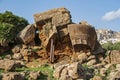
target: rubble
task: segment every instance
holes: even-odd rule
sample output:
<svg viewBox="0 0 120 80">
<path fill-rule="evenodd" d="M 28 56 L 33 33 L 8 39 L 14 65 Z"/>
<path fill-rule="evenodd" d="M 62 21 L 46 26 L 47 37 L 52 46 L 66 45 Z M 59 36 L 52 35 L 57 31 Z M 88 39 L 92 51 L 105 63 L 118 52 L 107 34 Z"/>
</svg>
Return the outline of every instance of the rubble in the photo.
<svg viewBox="0 0 120 80">
<path fill-rule="evenodd" d="M 36 71 L 32 71 L 29 73 L 30 79 L 31 80 L 37 80 L 40 76 L 40 71 L 34 72 Z"/>
<path fill-rule="evenodd" d="M 4 73 L 2 77 L 2 80 L 25 80 L 25 74 L 24 73 L 14 72 L 10 72 L 8 73 Z"/>
<path fill-rule="evenodd" d="M 57 79 L 63 80 L 67 80 L 67 78 L 70 78 L 70 80 L 77 79 L 87 79 L 84 77 L 86 77 L 84 68 L 82 67 L 80 63 L 76 62 L 75 63 L 69 64 L 61 65 L 55 69 L 54 74 L 53 72 L 53 76 Z"/>
<path fill-rule="evenodd" d="M 26 26 L 17 36 L 20 40 L 21 41 L 25 44 L 27 44 L 34 40 L 35 36 L 35 27 L 32 23 L 31 25 Z"/>
<path fill-rule="evenodd" d="M 94 27 L 91 25 L 86 21 L 82 21 L 78 24 L 72 22 L 70 12 L 65 8 L 56 8 L 58 9 L 54 9 L 41 13 L 34 14 L 35 23 L 27 26 L 18 34 L 18 38 L 22 43 L 13 47 L 11 50 L 13 54 L 12 53 L 12 57 L 8 58 L 7 57 L 9 57 L 9 55 L 4 57 L 7 58 L 8 59 L 0 59 L 0 68 L 5 70 L 8 71 L 15 71 L 16 67 L 20 67 L 22 63 L 25 67 L 35 68 L 40 67 L 44 64 L 49 64 L 50 66 L 51 64 L 54 69 L 54 75 L 53 73 L 54 78 L 61 80 L 102 80 L 104 76 L 108 76 L 107 70 L 111 69 L 111 65 L 113 71 L 115 65 L 111 64 L 116 64 L 120 63 L 119 56 L 120 51 L 110 51 L 110 52 L 106 59 L 104 59 L 106 50 L 103 49 L 101 45 L 97 40 L 97 35 Z M 20 80 L 25 79 L 18 73 L 9 73 L 3 75 L 3 80 L 8 80 L 9 77 L 10 79 L 11 80 L 16 79 L 16 76 L 21 78 L 20 79 Z M 34 79 L 37 80 L 41 75 L 41 71 L 35 72 L 37 71 L 33 71 L 29 72 L 29 78 L 30 80 Z M 116 65 L 117 69 L 115 70 L 119 70 L 120 66 L 120 65 Z M 103 76 L 95 76 L 99 74 Z M 118 73 L 117 72 L 115 77 L 117 77 Z M 22 62 L 17 62 L 17 60 L 21 61 Z M 0 50 L 1 53 L 3 51 L 1 50 Z"/>
<path fill-rule="evenodd" d="M 94 27 L 90 26 L 92 25 L 81 24 L 83 23 L 79 24 L 72 24 L 68 25 L 68 29 L 71 41 L 74 48 L 75 52 L 78 51 L 76 52 L 80 52 L 81 48 L 80 50 L 81 46 L 82 48 L 86 48 L 88 45 L 88 49 L 90 46 L 91 50 L 94 50 L 97 39 L 97 37 Z M 82 47 L 85 45 L 86 45 L 86 47 Z"/>
<path fill-rule="evenodd" d="M 18 68 L 22 66 L 21 63 L 17 62 L 13 60 L 6 59 L 4 60 L 0 60 L 0 69 L 4 69 L 6 71 L 14 71 L 18 66 Z"/>
<path fill-rule="evenodd" d="M 105 60 L 107 63 L 116 64 L 120 64 L 120 51 L 118 50 L 112 50 L 114 51 L 109 51 L 108 55 Z"/>
</svg>

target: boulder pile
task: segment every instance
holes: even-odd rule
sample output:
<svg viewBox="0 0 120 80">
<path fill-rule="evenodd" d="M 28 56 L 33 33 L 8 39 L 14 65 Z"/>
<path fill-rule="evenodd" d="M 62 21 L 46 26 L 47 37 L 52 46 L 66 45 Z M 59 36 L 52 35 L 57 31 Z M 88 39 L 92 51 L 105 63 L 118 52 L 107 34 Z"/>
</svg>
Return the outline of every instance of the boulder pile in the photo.
<svg viewBox="0 0 120 80">
<path fill-rule="evenodd" d="M 21 43 L 16 45 L 12 47 L 11 52 L 14 54 L 10 54 L 4 57 L 4 56 L 0 57 L 0 70 L 10 71 L 7 73 L 2 73 L 2 79 L 0 74 L 0 79 L 5 80 L 15 80 L 19 78 L 19 80 L 24 80 L 25 76 L 29 76 L 29 80 L 36 80 L 40 79 L 41 75 L 42 75 L 40 71 L 36 71 L 24 72 L 13 72 L 22 67 L 24 67 L 23 70 L 27 67 L 33 67 L 37 68 L 41 66 L 42 65 L 48 64 L 52 67 L 54 71 L 53 73 L 53 77 L 58 80 L 109 80 L 120 79 L 119 75 L 120 73 L 120 52 L 119 50 L 109 51 L 106 58 L 105 52 L 107 50 L 103 49 L 99 42 L 97 40 L 97 35 L 94 27 L 91 25 L 86 21 L 82 21 L 78 24 L 72 22 L 71 17 L 70 11 L 65 8 L 56 8 L 58 9 L 54 9 L 41 13 L 34 14 L 35 23 L 27 26 L 19 33 L 18 32 L 17 38 Z M 4 50 L 0 50 L 1 53 Z M 116 75 L 114 76 L 110 76 L 114 74 Z"/>
</svg>

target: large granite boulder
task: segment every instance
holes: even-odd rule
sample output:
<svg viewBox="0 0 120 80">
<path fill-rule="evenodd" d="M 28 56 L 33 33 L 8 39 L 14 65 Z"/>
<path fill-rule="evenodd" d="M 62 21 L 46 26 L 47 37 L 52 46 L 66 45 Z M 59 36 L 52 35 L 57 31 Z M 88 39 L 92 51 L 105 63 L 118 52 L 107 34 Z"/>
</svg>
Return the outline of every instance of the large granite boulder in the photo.
<svg viewBox="0 0 120 80">
<path fill-rule="evenodd" d="M 23 42 L 25 44 L 27 44 L 33 41 L 35 37 L 35 27 L 32 23 L 31 25 L 26 26 L 17 36 L 19 40 Z"/>
</svg>

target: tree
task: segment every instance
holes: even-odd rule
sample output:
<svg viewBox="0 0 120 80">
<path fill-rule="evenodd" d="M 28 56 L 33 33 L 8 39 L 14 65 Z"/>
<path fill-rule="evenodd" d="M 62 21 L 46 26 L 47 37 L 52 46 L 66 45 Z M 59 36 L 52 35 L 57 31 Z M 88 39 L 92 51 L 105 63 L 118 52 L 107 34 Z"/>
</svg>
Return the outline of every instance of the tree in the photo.
<svg viewBox="0 0 120 80">
<path fill-rule="evenodd" d="M 11 12 L 9 11 L 4 12 L 6 13 L 0 13 L 0 44 L 3 45 L 5 43 L 15 43 L 15 39 L 17 35 L 22 29 L 28 25 L 28 21 L 25 19 L 21 17 L 15 15 Z"/>
</svg>

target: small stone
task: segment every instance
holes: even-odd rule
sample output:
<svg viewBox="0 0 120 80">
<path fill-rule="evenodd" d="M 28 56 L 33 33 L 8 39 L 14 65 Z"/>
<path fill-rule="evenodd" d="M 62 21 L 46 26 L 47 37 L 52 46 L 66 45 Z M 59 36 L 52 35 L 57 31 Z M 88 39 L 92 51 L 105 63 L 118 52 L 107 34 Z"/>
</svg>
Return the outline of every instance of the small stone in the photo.
<svg viewBox="0 0 120 80">
<path fill-rule="evenodd" d="M 92 61 L 91 59 L 88 63 L 87 61 L 87 65 L 95 65 L 96 64 L 96 60 L 94 58 Z"/>
<path fill-rule="evenodd" d="M 6 59 L 12 59 L 12 56 L 8 54 L 8 55 L 5 56 Z"/>
<path fill-rule="evenodd" d="M 87 57 L 86 53 L 82 53 L 78 55 L 78 60 L 82 63 L 86 61 L 88 57 Z"/>
<path fill-rule="evenodd" d="M 22 55 L 20 53 L 16 53 L 13 55 L 13 59 L 20 60 L 22 59 Z"/>
<path fill-rule="evenodd" d="M 67 80 L 67 72 L 68 74 L 67 68 L 64 68 L 61 73 L 61 75 L 60 80 Z"/>
<path fill-rule="evenodd" d="M 91 55 L 91 52 L 88 52 L 86 53 L 88 57 Z"/>
<path fill-rule="evenodd" d="M 112 64 L 106 64 L 105 67 L 107 69 L 111 68 L 112 66 Z"/>
<path fill-rule="evenodd" d="M 87 60 L 88 61 L 93 60 L 91 59 L 96 59 L 95 55 L 92 55 L 88 57 Z"/>
<path fill-rule="evenodd" d="M 103 76 L 106 76 L 107 69 L 105 68 L 101 68 L 100 70 L 100 74 Z"/>
<path fill-rule="evenodd" d="M 116 70 L 119 70 L 120 72 L 120 64 L 116 64 Z"/>
<path fill-rule="evenodd" d="M 59 78 L 60 78 L 62 70 L 64 69 L 65 65 L 60 65 L 62 66 L 58 66 L 55 70 L 53 74 L 54 77 L 58 79 Z"/>
<path fill-rule="evenodd" d="M 102 77 L 98 76 L 94 76 L 92 80 L 103 80 Z"/>
<path fill-rule="evenodd" d="M 21 48 L 21 45 L 16 45 L 12 50 L 13 53 L 19 53 Z"/>
<path fill-rule="evenodd" d="M 77 62 L 76 62 L 74 63 L 73 63 L 69 66 L 67 67 L 68 73 L 69 76 L 74 79 L 78 78 L 83 79 L 85 79 L 85 71 L 81 64 Z"/>
<path fill-rule="evenodd" d="M 40 73 L 40 71 L 34 72 L 36 71 L 31 71 L 29 75 L 31 79 L 37 80 L 40 76 L 41 71 Z"/>
<path fill-rule="evenodd" d="M 104 67 L 104 65 L 102 64 L 96 64 L 95 66 L 94 64 L 94 68 L 99 69 Z"/>
<path fill-rule="evenodd" d="M 25 80 L 25 73 L 13 72 L 7 72 L 9 73 L 5 73 L 1 74 L 4 76 L 2 76 L 2 80 Z"/>
</svg>

